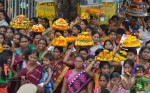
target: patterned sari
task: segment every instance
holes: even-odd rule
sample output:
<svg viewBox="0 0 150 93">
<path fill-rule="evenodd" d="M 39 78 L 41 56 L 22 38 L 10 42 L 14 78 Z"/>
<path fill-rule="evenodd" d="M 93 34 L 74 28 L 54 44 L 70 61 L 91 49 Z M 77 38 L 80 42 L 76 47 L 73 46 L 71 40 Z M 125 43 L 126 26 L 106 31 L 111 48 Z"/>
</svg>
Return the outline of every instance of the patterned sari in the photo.
<svg viewBox="0 0 150 93">
<path fill-rule="evenodd" d="M 68 81 L 67 82 L 67 86 L 68 84 L 67 88 L 66 93 L 79 93 L 83 90 L 82 89 L 86 87 L 87 85 L 91 80 L 91 79 L 88 74 L 84 71 L 74 73 L 73 70 L 69 70 L 66 74 L 65 77 Z"/>
<path fill-rule="evenodd" d="M 21 74 L 21 76 L 25 76 L 26 79 L 30 82 L 35 85 L 38 85 L 42 75 L 43 67 L 40 65 L 38 65 L 31 71 L 26 68 L 22 69 Z"/>
</svg>

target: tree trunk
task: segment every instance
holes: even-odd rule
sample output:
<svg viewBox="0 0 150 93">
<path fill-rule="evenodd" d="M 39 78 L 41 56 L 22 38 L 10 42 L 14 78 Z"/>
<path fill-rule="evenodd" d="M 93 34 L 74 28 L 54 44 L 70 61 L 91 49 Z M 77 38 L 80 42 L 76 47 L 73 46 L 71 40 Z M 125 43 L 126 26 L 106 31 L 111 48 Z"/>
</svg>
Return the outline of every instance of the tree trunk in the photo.
<svg viewBox="0 0 150 93">
<path fill-rule="evenodd" d="M 61 17 L 65 19 L 72 20 L 77 14 L 77 8 L 78 0 L 55 0 L 55 5 L 56 13 L 56 17 L 59 18 Z"/>
</svg>

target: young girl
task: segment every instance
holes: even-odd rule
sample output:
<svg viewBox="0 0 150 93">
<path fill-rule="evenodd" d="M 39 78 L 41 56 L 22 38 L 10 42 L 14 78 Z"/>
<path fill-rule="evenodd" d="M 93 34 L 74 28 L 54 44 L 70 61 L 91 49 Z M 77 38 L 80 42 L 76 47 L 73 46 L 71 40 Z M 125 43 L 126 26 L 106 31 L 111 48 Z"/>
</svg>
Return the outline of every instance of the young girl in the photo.
<svg viewBox="0 0 150 93">
<path fill-rule="evenodd" d="M 112 51 L 114 47 L 113 48 L 113 44 L 111 40 L 106 40 L 104 43 L 103 47 L 105 48 L 103 49 L 111 50 Z"/>
<path fill-rule="evenodd" d="M 16 33 L 13 37 L 13 45 L 11 46 L 14 48 L 12 48 L 14 52 L 18 47 L 19 49 L 20 44 L 19 46 L 20 39 L 22 34 L 18 33 Z"/>
<path fill-rule="evenodd" d="M 6 35 L 4 36 L 6 36 L 6 40 L 8 40 L 12 41 L 13 37 L 13 35 L 15 32 L 14 28 L 10 27 L 8 27 L 6 31 Z"/>
<path fill-rule="evenodd" d="M 122 85 L 125 90 L 125 93 L 130 93 L 131 88 L 134 86 L 135 82 L 135 78 L 132 73 L 132 71 L 134 67 L 134 61 L 130 59 L 126 59 L 128 60 L 125 60 L 123 65 L 124 69 L 124 73 L 125 74 L 121 75 L 121 81 Z"/>
<path fill-rule="evenodd" d="M 81 33 L 82 29 L 81 31 L 81 26 L 77 24 L 75 24 L 72 28 L 72 35 L 79 35 L 77 34 Z"/>
<path fill-rule="evenodd" d="M 4 50 L 8 50 L 12 51 L 12 45 L 11 41 L 9 41 L 5 40 L 2 44 Z"/>
<path fill-rule="evenodd" d="M 44 88 L 45 92 L 46 93 L 52 93 L 54 86 L 53 80 L 52 79 L 53 69 L 51 65 L 50 66 L 52 59 L 53 61 L 53 55 L 49 53 L 47 53 L 47 55 L 46 53 L 42 59 L 44 67 L 42 74 L 42 77 L 40 81 L 40 85 L 39 83 L 38 85 Z"/>
<path fill-rule="evenodd" d="M 101 74 L 99 78 L 99 83 L 100 87 L 98 88 L 97 92 L 94 93 L 100 93 L 105 89 L 107 88 L 107 85 L 109 81 L 109 75 L 105 74 Z"/>
<path fill-rule="evenodd" d="M 109 89 L 110 93 L 128 93 L 126 92 L 125 92 L 123 88 L 122 87 L 121 82 L 121 78 L 119 73 L 115 72 L 113 72 L 110 76 L 110 84 L 108 88 L 108 91 Z"/>
<path fill-rule="evenodd" d="M 116 30 L 110 30 L 109 34 L 109 38 L 112 42 L 115 49 L 117 47 L 116 40 L 117 37 Z"/>
<path fill-rule="evenodd" d="M 85 29 L 88 25 L 89 24 L 87 20 L 83 19 L 80 24 L 82 31 L 85 31 Z"/>
</svg>

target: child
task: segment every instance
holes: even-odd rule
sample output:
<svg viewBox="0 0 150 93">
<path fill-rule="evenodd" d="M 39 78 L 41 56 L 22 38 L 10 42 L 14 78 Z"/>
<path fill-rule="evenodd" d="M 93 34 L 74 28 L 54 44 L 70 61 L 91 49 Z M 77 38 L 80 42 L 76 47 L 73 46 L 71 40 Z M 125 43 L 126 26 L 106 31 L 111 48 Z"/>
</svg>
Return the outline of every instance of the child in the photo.
<svg viewBox="0 0 150 93">
<path fill-rule="evenodd" d="M 113 48 L 113 44 L 111 40 L 106 40 L 104 43 L 103 47 L 105 48 L 103 49 L 111 50 L 112 51 L 114 47 Z"/>
<path fill-rule="evenodd" d="M 109 75 L 105 74 L 101 74 L 99 78 L 99 84 L 100 86 L 96 92 L 96 93 L 100 93 L 101 92 L 105 89 L 106 89 L 107 85 L 109 81 Z"/>
<path fill-rule="evenodd" d="M 135 81 L 136 84 L 135 85 L 131 91 L 131 93 L 133 93 L 137 92 L 135 93 L 143 91 L 144 93 L 145 88 L 144 90 L 144 86 L 145 86 L 150 83 L 150 82 L 149 78 L 145 77 L 144 74 L 144 70 L 145 70 L 143 66 L 141 65 L 140 65 L 136 67 L 135 70 L 136 74 Z"/>
<path fill-rule="evenodd" d="M 42 78 L 41 78 L 39 86 L 44 87 L 45 93 L 52 93 L 52 92 L 54 88 L 54 84 L 52 78 L 51 78 L 53 73 L 53 69 L 51 65 L 50 65 L 53 58 L 52 54 L 48 53 L 46 54 L 45 54 L 43 58 L 43 62 L 44 68 L 42 74 Z"/>
<path fill-rule="evenodd" d="M 124 69 L 124 73 L 125 74 L 121 75 L 121 81 L 122 85 L 125 90 L 125 93 L 129 93 L 131 89 L 134 85 L 135 83 L 135 79 L 132 73 L 132 71 L 134 67 L 134 61 L 130 59 L 126 59 L 128 60 L 125 60 L 123 65 Z"/>
</svg>

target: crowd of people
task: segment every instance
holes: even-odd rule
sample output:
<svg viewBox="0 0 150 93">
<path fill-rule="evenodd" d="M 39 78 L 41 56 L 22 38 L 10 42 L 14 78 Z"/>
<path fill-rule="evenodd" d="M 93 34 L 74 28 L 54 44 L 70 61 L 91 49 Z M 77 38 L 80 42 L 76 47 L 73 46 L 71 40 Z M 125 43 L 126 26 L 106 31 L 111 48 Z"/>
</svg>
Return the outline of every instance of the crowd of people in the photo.
<svg viewBox="0 0 150 93">
<path fill-rule="evenodd" d="M 34 17 L 30 19 L 31 25 L 41 24 L 45 27 L 45 31 L 41 33 L 33 33 L 26 29 L 22 28 L 16 29 L 10 26 L 9 25 L 9 18 L 3 10 L 3 4 L 4 3 L 0 2 L 0 93 L 65 93 L 145 93 L 149 93 L 150 89 L 150 24 L 150 6 L 147 10 L 147 16 L 140 16 L 129 15 L 122 17 L 115 15 L 108 20 L 108 24 L 100 24 L 97 20 L 98 16 L 94 15 L 90 15 L 90 19 L 82 19 L 78 15 L 71 21 L 66 19 L 70 27 L 67 31 L 56 30 L 51 27 L 47 18 Z M 55 38 L 61 36 L 65 37 L 72 36 L 76 36 L 83 32 L 88 32 L 92 37 L 94 44 L 93 46 L 89 46 L 79 47 L 72 43 L 68 43 L 67 47 L 53 46 L 51 45 L 51 41 Z M 127 60 L 119 62 L 109 61 L 102 61 L 96 60 L 96 56 L 105 49 L 105 50 L 114 51 L 125 50 L 127 53 Z M 125 49 L 121 47 L 120 40 L 124 34 L 129 35 L 133 35 L 137 37 L 141 41 L 141 46 L 138 48 L 127 48 Z M 54 22 L 59 18 L 55 18 L 53 22 Z M 115 53 L 112 55 L 115 56 Z"/>
</svg>

